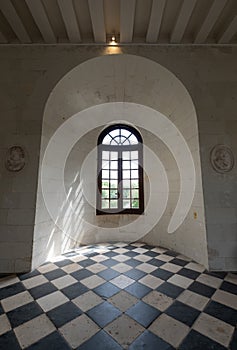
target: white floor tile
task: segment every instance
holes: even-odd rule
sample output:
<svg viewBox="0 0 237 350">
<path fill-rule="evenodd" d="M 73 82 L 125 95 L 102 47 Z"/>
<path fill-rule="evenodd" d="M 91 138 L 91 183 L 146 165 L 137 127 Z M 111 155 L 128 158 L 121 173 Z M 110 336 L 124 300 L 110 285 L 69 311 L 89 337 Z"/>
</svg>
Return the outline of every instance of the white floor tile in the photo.
<svg viewBox="0 0 237 350">
<path fill-rule="evenodd" d="M 204 274 L 202 274 L 195 280 L 197 281 L 204 284 L 214 288 L 219 288 L 223 281 L 224 280 L 215 277 Z"/>
<path fill-rule="evenodd" d="M 98 286 L 106 282 L 103 278 L 102 278 L 98 276 L 94 275 L 92 276 L 91 276 L 80 281 L 83 284 L 90 289 L 96 288 Z"/>
<path fill-rule="evenodd" d="M 126 276 L 122 275 L 119 276 L 115 278 L 110 281 L 112 283 L 118 287 L 122 289 L 123 289 L 135 282 L 134 280 Z"/>
<path fill-rule="evenodd" d="M 28 279 L 22 281 L 22 282 L 27 289 L 30 289 L 43 284 L 48 282 L 48 280 L 42 275 L 37 275 L 39 276 L 32 277 Z"/>
<path fill-rule="evenodd" d="M 237 295 L 232 294 L 222 290 L 218 290 L 213 294 L 212 298 L 213 300 L 230 307 L 237 310 Z"/>
<path fill-rule="evenodd" d="M 170 272 L 177 273 L 180 269 L 181 271 L 182 267 L 171 263 L 167 263 L 163 264 L 160 268 L 166 270 Z"/>
<path fill-rule="evenodd" d="M 190 306 L 198 310 L 202 311 L 205 307 L 209 301 L 210 299 L 201 295 L 200 295 L 188 290 L 186 290 L 176 299 L 178 300 L 185 304 Z"/>
<path fill-rule="evenodd" d="M 153 289 L 155 289 L 159 286 L 165 282 L 159 278 L 156 277 L 148 274 L 146 275 L 138 281 L 141 283 Z"/>
<path fill-rule="evenodd" d="M 4 288 L 8 286 L 12 285 L 19 282 L 20 280 L 19 278 L 14 275 L 12 275 L 10 276 L 4 277 L 0 279 L 0 288 Z"/>
<path fill-rule="evenodd" d="M 226 279 L 224 280 L 229 282 L 237 285 L 237 274 L 230 273 L 229 272 L 225 278 Z"/>
<path fill-rule="evenodd" d="M 115 256 L 111 259 L 121 262 L 124 262 L 130 259 L 131 258 L 125 255 L 121 254 L 117 256 Z"/>
<path fill-rule="evenodd" d="M 138 299 L 125 291 L 122 291 L 111 297 L 111 298 L 107 300 L 117 308 L 123 312 L 124 312 L 130 308 L 132 306 L 138 302 Z"/>
<path fill-rule="evenodd" d="M 168 262 L 174 259 L 174 257 L 172 256 L 167 255 L 163 254 L 159 254 L 161 255 L 157 256 L 157 259 L 165 262 Z"/>
<path fill-rule="evenodd" d="M 37 302 L 44 311 L 45 312 L 47 312 L 52 309 L 67 302 L 69 300 L 62 292 L 58 291 L 52 293 L 38 299 L 37 298 Z"/>
<path fill-rule="evenodd" d="M 97 333 L 100 329 L 89 317 L 84 314 L 66 324 L 58 330 L 60 331 L 60 332 L 73 349 L 77 348 L 77 347 Z"/>
<path fill-rule="evenodd" d="M 132 267 L 124 263 L 119 263 L 117 264 L 113 266 L 112 265 L 112 269 L 118 272 L 123 273 L 128 271 L 132 269 Z"/>
<path fill-rule="evenodd" d="M 86 268 L 88 270 L 94 273 L 95 274 L 104 270 L 108 268 L 105 265 L 98 263 L 95 264 L 91 265 Z"/>
<path fill-rule="evenodd" d="M 178 347 L 183 340 L 185 338 L 189 331 L 189 327 L 186 325 L 165 314 L 163 314 L 155 320 L 149 328 L 149 330 L 170 344 L 174 347 Z"/>
<path fill-rule="evenodd" d="M 37 317 L 21 325 L 14 329 L 14 331 L 18 340 L 20 344 L 23 349 L 29 346 L 48 335 L 54 331 L 55 331 L 55 327 L 45 314 L 42 315 Z"/>
<path fill-rule="evenodd" d="M 104 330 L 111 336 L 121 345 L 123 349 L 128 349 L 129 345 L 144 331 L 144 328 L 135 321 L 126 315 L 123 314 L 123 315 L 119 317 L 114 321 L 107 326 Z"/>
<path fill-rule="evenodd" d="M 179 275 L 175 274 L 177 275 L 174 275 L 167 280 L 167 282 L 168 282 L 183 288 L 185 289 L 189 287 L 193 282 L 194 281 L 186 277 Z"/>
<path fill-rule="evenodd" d="M 139 265 L 135 268 L 137 269 L 147 273 L 151 273 L 153 271 L 157 269 L 157 266 L 152 265 L 147 263 L 143 263 Z"/>
<path fill-rule="evenodd" d="M 96 255 L 98 256 L 91 257 L 91 259 L 99 263 L 100 262 L 108 260 L 109 258 L 105 256 L 101 255 Z"/>
<path fill-rule="evenodd" d="M 0 336 L 7 332 L 11 330 L 11 326 L 9 321 L 6 315 L 5 314 L 1 314 L 3 315 L 0 315 Z"/>
<path fill-rule="evenodd" d="M 53 284 L 59 289 L 62 289 L 73 284 L 79 282 L 76 279 L 69 275 L 65 275 L 65 276 L 58 278 L 50 282 Z"/>
<path fill-rule="evenodd" d="M 92 291 L 89 291 L 72 300 L 72 302 L 78 306 L 83 312 L 85 312 L 89 310 L 104 301 L 104 300 Z"/>
<path fill-rule="evenodd" d="M 73 263 L 68 265 L 67 265 L 63 267 L 62 266 L 62 270 L 69 274 L 76 271 L 81 270 L 82 268 L 79 264 L 75 263 Z"/>
<path fill-rule="evenodd" d="M 38 269 L 38 271 L 41 273 L 46 273 L 54 270 L 58 268 L 58 266 L 52 263 L 47 263 L 49 264 L 46 264 L 42 266 L 41 265 Z"/>
<path fill-rule="evenodd" d="M 184 267 L 192 270 L 193 270 L 197 272 L 201 272 L 205 271 L 205 267 L 199 264 L 192 262 L 189 263 Z"/>
<path fill-rule="evenodd" d="M 134 257 L 134 259 L 142 262 L 146 262 L 152 259 L 152 257 L 146 255 L 140 254 L 142 255 L 138 255 Z"/>
<path fill-rule="evenodd" d="M 226 347 L 228 346 L 234 331 L 234 327 L 222 321 L 204 313 L 203 312 L 195 322 L 193 326 L 193 329 Z"/>
<path fill-rule="evenodd" d="M 5 312 L 8 312 L 19 307 L 29 303 L 33 301 L 34 300 L 28 291 L 24 291 L 24 292 L 19 293 L 10 297 L 1 300 L 1 303 Z"/>
<path fill-rule="evenodd" d="M 163 312 L 175 301 L 171 298 L 162 293 L 156 291 L 152 291 L 143 298 L 142 300 L 148 304 L 154 307 Z"/>
</svg>

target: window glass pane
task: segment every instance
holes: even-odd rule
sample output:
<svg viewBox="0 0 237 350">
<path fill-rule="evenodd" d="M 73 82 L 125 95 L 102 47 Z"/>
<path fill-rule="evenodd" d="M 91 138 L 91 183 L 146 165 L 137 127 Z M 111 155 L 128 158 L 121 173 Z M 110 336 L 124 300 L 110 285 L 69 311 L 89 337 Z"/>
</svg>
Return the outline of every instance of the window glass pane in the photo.
<svg viewBox="0 0 237 350">
<path fill-rule="evenodd" d="M 134 198 L 134 199 L 139 197 L 139 190 L 137 189 L 133 189 L 132 192 L 132 198 Z"/>
<path fill-rule="evenodd" d="M 102 163 L 102 169 L 109 169 L 109 163 L 110 165 L 109 161 L 105 160 L 103 160 Z"/>
<path fill-rule="evenodd" d="M 131 163 L 131 168 L 134 169 L 138 169 L 138 160 L 133 161 L 135 160 L 133 160 Z"/>
<path fill-rule="evenodd" d="M 102 143 L 103 144 L 110 144 L 111 138 L 109 135 L 106 135 L 103 140 Z"/>
<path fill-rule="evenodd" d="M 131 135 L 131 132 L 130 131 L 125 129 L 121 129 L 121 135 L 126 137 L 126 138 Z"/>
<path fill-rule="evenodd" d="M 136 200 L 132 200 L 132 208 L 139 208 L 139 201 L 137 198 Z"/>
<path fill-rule="evenodd" d="M 130 198 L 130 189 L 123 189 L 123 198 Z"/>
<path fill-rule="evenodd" d="M 132 188 L 139 188 L 139 185 L 138 180 L 132 180 L 131 182 L 132 184 Z"/>
<path fill-rule="evenodd" d="M 123 179 L 129 179 L 130 177 L 130 171 L 128 170 L 123 170 Z"/>
<path fill-rule="evenodd" d="M 103 188 L 102 193 L 102 198 L 109 198 L 109 190 L 104 190 Z"/>
<path fill-rule="evenodd" d="M 130 161 L 123 161 L 123 165 L 122 163 L 123 169 L 130 169 Z"/>
<path fill-rule="evenodd" d="M 108 179 L 109 177 L 109 171 L 107 170 L 102 170 L 102 179 Z"/>
<path fill-rule="evenodd" d="M 116 180 L 111 180 L 110 183 L 110 188 L 117 189 L 118 187 L 118 181 Z"/>
<path fill-rule="evenodd" d="M 109 159 L 109 154 L 111 153 L 107 151 L 103 151 L 102 154 L 102 159 L 107 160 Z"/>
<path fill-rule="evenodd" d="M 110 152 L 110 159 L 113 160 L 117 160 L 118 158 L 118 152 Z"/>
<path fill-rule="evenodd" d="M 109 188 L 109 181 L 103 180 L 102 183 L 102 188 Z"/>
<path fill-rule="evenodd" d="M 110 190 L 110 198 L 113 199 L 117 199 L 118 197 L 118 193 L 117 189 L 113 189 L 115 190 Z"/>
<path fill-rule="evenodd" d="M 138 141 L 135 135 L 132 134 L 129 138 L 130 143 L 133 144 L 138 144 Z"/>
<path fill-rule="evenodd" d="M 116 129 L 114 130 L 113 130 L 109 133 L 111 136 L 113 138 L 120 135 L 120 129 Z"/>
<path fill-rule="evenodd" d="M 110 203 L 110 208 L 118 208 L 118 201 L 116 200 L 111 200 Z"/>
<path fill-rule="evenodd" d="M 111 169 L 113 170 L 113 169 L 117 170 L 118 166 L 118 162 L 116 161 L 111 161 L 110 166 Z"/>
<path fill-rule="evenodd" d="M 130 188 L 130 180 L 123 180 L 123 188 Z"/>
<path fill-rule="evenodd" d="M 130 204 L 130 200 L 123 200 L 123 208 L 125 209 L 126 208 L 130 208 L 131 207 Z"/>
<path fill-rule="evenodd" d="M 118 172 L 116 171 L 110 171 L 110 178 L 113 179 L 117 179 L 118 177 Z"/>
<path fill-rule="evenodd" d="M 131 151 L 131 158 L 132 160 L 137 159 L 138 159 L 138 151 Z"/>
<path fill-rule="evenodd" d="M 115 139 L 114 139 L 112 140 L 111 141 L 111 145 L 118 145 L 118 143 L 119 141 Z"/>
<path fill-rule="evenodd" d="M 125 144 L 124 143 L 127 139 L 125 137 L 121 136 L 120 141 L 121 144 Z"/>
<path fill-rule="evenodd" d="M 124 145 L 130 145 L 129 141 L 127 140 L 129 139 L 125 139 L 125 141 L 121 144 Z"/>
<path fill-rule="evenodd" d="M 138 170 L 131 170 L 131 178 L 138 178 L 139 177 L 138 172 Z"/>
<path fill-rule="evenodd" d="M 102 200 L 102 209 L 106 209 L 109 208 L 109 200 Z"/>
<path fill-rule="evenodd" d="M 129 160 L 130 158 L 130 152 L 128 151 L 124 151 L 123 153 L 122 151 L 122 156 L 123 160 Z"/>
</svg>

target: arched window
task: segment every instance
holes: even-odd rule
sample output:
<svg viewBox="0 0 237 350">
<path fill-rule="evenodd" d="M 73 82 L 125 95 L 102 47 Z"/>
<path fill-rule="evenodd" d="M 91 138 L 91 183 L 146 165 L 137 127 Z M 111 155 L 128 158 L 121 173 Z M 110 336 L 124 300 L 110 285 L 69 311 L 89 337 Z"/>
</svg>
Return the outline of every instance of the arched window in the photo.
<svg viewBox="0 0 237 350">
<path fill-rule="evenodd" d="M 141 214 L 144 210 L 143 172 L 143 146 L 141 136 L 137 130 L 130 126 L 121 124 L 117 124 L 108 127 L 101 133 L 98 139 L 98 180 L 97 203 L 97 214 Z"/>
</svg>

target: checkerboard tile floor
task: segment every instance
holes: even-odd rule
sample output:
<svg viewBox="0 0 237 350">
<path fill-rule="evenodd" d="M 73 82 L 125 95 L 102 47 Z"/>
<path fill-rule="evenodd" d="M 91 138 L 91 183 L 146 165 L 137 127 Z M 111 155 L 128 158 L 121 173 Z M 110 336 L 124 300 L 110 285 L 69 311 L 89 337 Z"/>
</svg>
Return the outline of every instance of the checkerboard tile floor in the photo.
<svg viewBox="0 0 237 350">
<path fill-rule="evenodd" d="M 119 243 L 82 247 L 56 258 L 28 274 L 0 278 L 0 349 L 7 350 L 24 349 L 33 350 L 67 350 L 71 349 L 86 350 L 117 350 L 122 349 L 137 350 L 141 349 L 168 350 L 174 349 L 185 350 L 208 350 L 237 349 L 237 275 L 229 273 L 208 273 L 203 267 L 172 251 L 139 243 L 129 244 Z"/>
</svg>

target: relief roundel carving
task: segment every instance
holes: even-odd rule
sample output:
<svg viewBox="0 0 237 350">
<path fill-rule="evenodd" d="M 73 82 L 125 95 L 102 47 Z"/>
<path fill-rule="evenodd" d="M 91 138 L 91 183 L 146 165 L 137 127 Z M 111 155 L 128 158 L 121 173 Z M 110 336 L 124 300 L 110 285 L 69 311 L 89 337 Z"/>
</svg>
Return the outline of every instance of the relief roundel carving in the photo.
<svg viewBox="0 0 237 350">
<path fill-rule="evenodd" d="M 9 148 L 6 154 L 5 165 L 7 170 L 13 172 L 17 172 L 23 169 L 25 165 L 26 161 L 26 155 L 24 149 L 20 146 L 13 146 Z"/>
<path fill-rule="evenodd" d="M 220 173 L 226 173 L 232 170 L 232 169 L 234 165 L 234 158 L 232 150 L 227 146 L 225 145 L 217 145 L 212 149 L 211 154 L 211 163 L 214 170 Z"/>
</svg>

